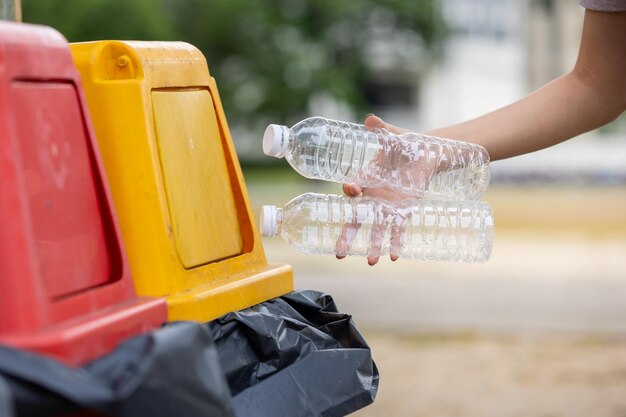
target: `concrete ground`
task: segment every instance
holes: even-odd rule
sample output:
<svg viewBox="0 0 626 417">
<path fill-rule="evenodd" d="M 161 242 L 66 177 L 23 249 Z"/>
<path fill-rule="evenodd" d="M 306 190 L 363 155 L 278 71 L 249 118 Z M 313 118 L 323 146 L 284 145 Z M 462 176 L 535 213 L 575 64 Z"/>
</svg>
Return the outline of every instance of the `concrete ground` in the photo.
<svg viewBox="0 0 626 417">
<path fill-rule="evenodd" d="M 500 336 L 465 333 L 444 336 L 422 335 L 407 336 L 366 332 L 366 338 L 370 344 L 381 375 L 381 381 L 378 397 L 374 404 L 352 415 L 362 417 L 387 416 L 415 417 L 430 416 L 483 417 L 487 416 L 510 417 L 626 417 L 626 339 L 553 336 Z"/>
</svg>

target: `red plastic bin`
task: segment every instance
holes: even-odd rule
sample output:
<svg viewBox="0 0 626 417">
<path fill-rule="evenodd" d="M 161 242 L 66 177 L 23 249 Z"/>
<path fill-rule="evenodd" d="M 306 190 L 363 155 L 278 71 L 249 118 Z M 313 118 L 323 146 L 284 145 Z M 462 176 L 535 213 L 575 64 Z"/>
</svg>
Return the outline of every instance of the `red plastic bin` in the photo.
<svg viewBox="0 0 626 417">
<path fill-rule="evenodd" d="M 166 320 L 166 305 L 163 299 L 136 297 L 81 86 L 67 42 L 57 31 L 46 27 L 0 21 L 0 343 L 47 354 L 72 365 L 79 365 L 108 352 L 124 339 L 155 328 Z"/>
</svg>

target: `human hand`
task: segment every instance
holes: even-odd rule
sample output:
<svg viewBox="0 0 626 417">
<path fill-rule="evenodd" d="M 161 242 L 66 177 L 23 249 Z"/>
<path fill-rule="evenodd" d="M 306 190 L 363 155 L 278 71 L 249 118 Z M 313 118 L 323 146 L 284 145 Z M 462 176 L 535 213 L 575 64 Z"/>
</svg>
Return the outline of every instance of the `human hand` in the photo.
<svg viewBox="0 0 626 417">
<path fill-rule="evenodd" d="M 343 192 L 350 197 L 366 196 L 385 200 L 392 203 L 393 209 L 385 209 L 376 214 L 371 232 L 371 244 L 367 262 L 372 266 L 379 262 L 381 248 L 385 235 L 386 224 L 391 221 L 390 248 L 390 259 L 395 262 L 399 257 L 404 244 L 404 234 L 409 218 L 410 209 L 400 203 L 407 199 L 415 199 L 414 195 L 404 194 L 387 187 L 369 188 L 362 187 L 354 183 L 343 184 Z M 360 226 L 354 218 L 352 223 L 345 225 L 336 246 L 336 256 L 339 260 L 346 256 Z M 365 119 L 365 126 L 370 129 L 382 128 L 396 134 L 402 134 L 410 131 L 385 123 L 381 118 L 369 114 Z"/>
<path fill-rule="evenodd" d="M 343 185 L 343 190 L 346 195 L 353 197 L 360 196 L 361 194 L 378 198 L 382 198 L 389 201 L 394 201 L 397 197 L 397 192 L 389 188 L 384 187 L 382 188 L 374 188 L 362 189 L 357 183 L 348 183 Z M 364 124 L 368 129 L 384 129 L 399 135 L 409 132 L 409 130 L 397 127 L 385 122 L 384 120 L 372 114 L 370 114 L 365 117 Z"/>
</svg>

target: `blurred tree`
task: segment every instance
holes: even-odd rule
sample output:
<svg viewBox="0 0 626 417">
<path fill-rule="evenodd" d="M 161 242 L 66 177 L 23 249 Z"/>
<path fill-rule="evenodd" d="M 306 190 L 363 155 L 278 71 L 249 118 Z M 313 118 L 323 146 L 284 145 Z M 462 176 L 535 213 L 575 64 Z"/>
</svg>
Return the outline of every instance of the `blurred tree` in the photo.
<svg viewBox="0 0 626 417">
<path fill-rule="evenodd" d="M 23 0 L 23 21 L 50 25 L 58 29 L 71 41 L 103 39 L 184 40 L 199 47 L 207 58 L 212 75 L 217 79 L 224 105 L 233 124 L 251 128 L 270 121 L 290 123 L 307 115 L 312 99 L 322 96 L 336 101 L 357 112 L 364 112 L 368 106 L 364 87 L 374 72 L 386 67 L 415 69 L 429 58 L 445 28 L 437 0 L 363 0 L 357 1 L 309 0 Z"/>
<path fill-rule="evenodd" d="M 213 76 L 217 78 L 225 106 L 237 124 L 251 127 L 270 121 L 292 123 L 307 115 L 313 97 L 329 97 L 360 113 L 369 110 L 364 87 L 376 69 L 376 47 L 388 47 L 390 53 L 381 55 L 388 61 L 403 56 L 410 62 L 394 62 L 399 66 L 417 66 L 419 59 L 426 60 L 444 33 L 445 28 L 437 0 L 365 0 L 353 1 L 319 0 L 172 0 L 167 2 L 182 38 L 193 41 L 206 55 Z"/>
<path fill-rule="evenodd" d="M 23 22 L 43 24 L 57 28 L 70 42 L 111 39 L 162 40 L 176 40 L 175 26 L 161 0 L 22 0 Z"/>
</svg>

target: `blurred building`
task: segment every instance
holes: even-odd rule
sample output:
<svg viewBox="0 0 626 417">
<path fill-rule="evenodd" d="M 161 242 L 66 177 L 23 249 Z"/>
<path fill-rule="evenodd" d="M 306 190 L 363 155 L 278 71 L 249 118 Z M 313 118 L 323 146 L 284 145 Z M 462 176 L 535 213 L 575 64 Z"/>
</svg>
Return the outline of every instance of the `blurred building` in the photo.
<svg viewBox="0 0 626 417">
<path fill-rule="evenodd" d="M 417 105 L 411 108 L 404 106 L 405 100 L 382 103 L 378 106 L 380 112 L 404 125 L 420 129 L 427 129 L 468 119 L 509 103 L 566 72 L 572 68 L 576 58 L 582 25 L 583 9 L 573 0 L 442 0 L 442 9 L 445 17 L 452 30 L 452 35 L 446 44 L 442 58 L 419 83 L 420 87 L 415 90 L 418 97 L 411 102 Z"/>
<path fill-rule="evenodd" d="M 584 9 L 574 1 L 568 0 L 534 0 L 526 3 L 526 17 L 524 26 L 525 31 L 523 35 L 524 39 L 526 56 L 526 84 L 529 91 L 535 89 L 570 70 L 573 66 L 576 60 L 581 32 Z"/>
</svg>

